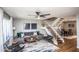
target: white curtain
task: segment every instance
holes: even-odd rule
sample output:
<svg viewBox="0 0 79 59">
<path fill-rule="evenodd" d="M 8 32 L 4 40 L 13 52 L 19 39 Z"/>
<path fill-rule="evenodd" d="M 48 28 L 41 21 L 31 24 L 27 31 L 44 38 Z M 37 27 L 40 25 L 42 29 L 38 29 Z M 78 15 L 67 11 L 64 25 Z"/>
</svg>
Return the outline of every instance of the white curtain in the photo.
<svg viewBox="0 0 79 59">
<path fill-rule="evenodd" d="M 5 17 L 3 19 L 3 38 L 4 44 L 7 40 L 11 39 L 12 35 L 12 28 L 11 30 L 12 26 L 11 28 L 12 24 L 12 22 L 9 18 Z"/>
</svg>

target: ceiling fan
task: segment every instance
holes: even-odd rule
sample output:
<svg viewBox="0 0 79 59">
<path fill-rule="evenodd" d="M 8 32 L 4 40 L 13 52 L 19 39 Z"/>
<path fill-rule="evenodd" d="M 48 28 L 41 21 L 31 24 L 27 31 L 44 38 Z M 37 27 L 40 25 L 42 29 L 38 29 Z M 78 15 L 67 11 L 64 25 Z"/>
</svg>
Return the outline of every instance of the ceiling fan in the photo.
<svg viewBox="0 0 79 59">
<path fill-rule="evenodd" d="M 45 18 L 47 16 L 51 14 L 47 13 L 49 14 L 42 14 L 41 12 L 37 11 L 34 13 L 37 15 L 32 15 L 30 16 L 34 16 L 38 19 L 42 18 L 41 17 Z"/>
<path fill-rule="evenodd" d="M 41 12 L 35 12 L 37 16 L 44 17 L 49 15 L 51 14 L 41 14 Z"/>
</svg>

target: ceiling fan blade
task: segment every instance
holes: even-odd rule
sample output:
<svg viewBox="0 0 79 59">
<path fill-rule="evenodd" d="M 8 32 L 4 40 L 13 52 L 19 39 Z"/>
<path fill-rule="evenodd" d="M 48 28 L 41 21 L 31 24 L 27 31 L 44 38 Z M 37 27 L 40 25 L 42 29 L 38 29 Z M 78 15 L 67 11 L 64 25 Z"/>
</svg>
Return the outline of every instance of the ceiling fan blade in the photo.
<svg viewBox="0 0 79 59">
<path fill-rule="evenodd" d="M 51 14 L 44 14 L 40 15 L 40 17 L 44 17 L 49 15 Z"/>
<path fill-rule="evenodd" d="M 51 15 L 49 14 L 43 14 L 46 15 Z"/>
<path fill-rule="evenodd" d="M 56 17 L 53 17 L 45 19 L 46 20 L 54 20 L 58 18 Z"/>
<path fill-rule="evenodd" d="M 45 17 L 45 15 L 40 15 L 40 17 Z"/>
</svg>

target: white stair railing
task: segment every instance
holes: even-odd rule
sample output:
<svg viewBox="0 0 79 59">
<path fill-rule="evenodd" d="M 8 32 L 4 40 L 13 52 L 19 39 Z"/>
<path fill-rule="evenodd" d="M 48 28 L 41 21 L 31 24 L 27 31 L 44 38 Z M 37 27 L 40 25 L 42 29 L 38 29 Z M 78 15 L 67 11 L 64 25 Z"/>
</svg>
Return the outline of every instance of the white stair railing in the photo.
<svg viewBox="0 0 79 59">
<path fill-rule="evenodd" d="M 59 22 L 57 26 L 59 26 L 65 21 L 63 20 Z"/>
<path fill-rule="evenodd" d="M 47 27 L 42 27 L 42 29 L 44 29 L 48 35 L 54 36 L 53 37 L 53 39 L 52 40 L 55 45 L 58 45 L 58 43 L 55 36 L 52 35 L 54 34 L 50 33 L 52 32 L 48 30 Z"/>
<path fill-rule="evenodd" d="M 52 26 L 54 26 L 62 19 L 58 18 L 52 23 Z"/>
<path fill-rule="evenodd" d="M 52 26 L 55 27 L 56 27 L 63 23 L 64 20 L 60 18 L 58 18 L 53 22 Z"/>
<path fill-rule="evenodd" d="M 53 31 L 57 36 L 60 40 L 62 40 L 63 43 L 64 41 L 60 34 L 56 31 L 54 27 L 51 27 Z"/>
<path fill-rule="evenodd" d="M 44 29 L 48 35 L 53 36 L 50 31 L 45 27 L 47 26 L 41 28 Z"/>
<path fill-rule="evenodd" d="M 50 25 L 46 22 L 45 21 L 46 25 L 47 25 L 51 28 L 54 34 L 61 40 L 63 41 L 61 42 L 64 42 L 63 38 L 61 36 L 55 29 L 56 28 Z"/>
</svg>

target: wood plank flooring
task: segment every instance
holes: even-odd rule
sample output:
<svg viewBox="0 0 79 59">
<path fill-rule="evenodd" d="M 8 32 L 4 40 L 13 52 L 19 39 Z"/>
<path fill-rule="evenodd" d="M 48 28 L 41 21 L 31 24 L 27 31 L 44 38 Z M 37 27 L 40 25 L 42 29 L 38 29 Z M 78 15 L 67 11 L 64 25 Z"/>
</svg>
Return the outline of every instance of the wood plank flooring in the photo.
<svg viewBox="0 0 79 59">
<path fill-rule="evenodd" d="M 77 48 L 77 43 L 76 40 L 77 42 L 76 38 L 72 38 L 70 39 L 66 38 L 68 39 L 64 38 L 64 43 L 60 44 L 59 47 L 60 49 L 57 51 L 62 52 L 76 52 Z"/>
</svg>

